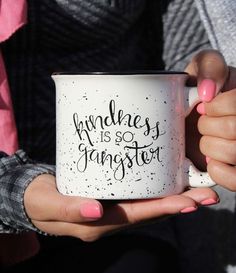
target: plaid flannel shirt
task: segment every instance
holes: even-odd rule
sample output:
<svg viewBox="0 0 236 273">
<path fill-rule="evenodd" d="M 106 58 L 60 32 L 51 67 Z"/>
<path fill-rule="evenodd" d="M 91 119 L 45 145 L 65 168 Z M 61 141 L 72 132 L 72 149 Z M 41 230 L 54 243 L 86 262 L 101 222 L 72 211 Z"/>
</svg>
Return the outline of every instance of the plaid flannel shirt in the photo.
<svg viewBox="0 0 236 273">
<path fill-rule="evenodd" d="M 32 223 L 25 211 L 23 198 L 25 190 L 29 184 L 33 179 L 39 175 L 44 174 L 50 174 L 55 175 L 55 167 L 50 165 L 34 163 L 31 159 L 29 159 L 25 152 L 19 149 L 13 156 L 8 156 L 2 152 L 0 154 L 0 233 L 18 233 L 25 230 L 33 230 L 41 233 Z"/>
</svg>

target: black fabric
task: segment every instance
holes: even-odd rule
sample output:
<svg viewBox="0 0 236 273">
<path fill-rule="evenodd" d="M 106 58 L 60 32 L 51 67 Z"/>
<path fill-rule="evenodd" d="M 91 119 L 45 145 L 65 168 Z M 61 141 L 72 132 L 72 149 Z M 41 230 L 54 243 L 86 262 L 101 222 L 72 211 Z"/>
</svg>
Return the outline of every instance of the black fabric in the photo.
<svg viewBox="0 0 236 273">
<path fill-rule="evenodd" d="M 62 237 L 58 238 L 52 237 L 46 240 L 42 236 L 42 248 L 39 255 L 30 260 L 10 268 L 5 268 L 4 273 L 24 273 L 55 272 L 66 273 L 70 272 L 89 273 L 165 273 L 169 272 L 180 273 L 178 261 L 178 256 L 176 252 L 170 245 L 158 240 L 154 240 L 144 236 L 127 236 L 117 235 L 110 237 L 104 238 L 96 242 L 90 243 L 81 242 L 78 239 Z"/>
<path fill-rule="evenodd" d="M 145 1 L 123 1 L 127 3 L 121 10 L 117 7 L 111 8 L 112 3 L 95 1 L 87 1 L 96 4 L 88 6 L 86 1 L 79 1 L 74 17 L 54 0 L 28 0 L 28 24 L 3 45 L 3 52 L 13 100 L 17 125 L 19 133 L 20 148 L 26 151 L 31 158 L 51 164 L 55 163 L 55 90 L 51 75 L 54 71 L 106 71 L 142 69 L 164 69 L 163 63 L 161 58 L 162 50 L 161 16 L 158 1 L 153 0 Z M 98 9 L 103 11 L 104 16 L 99 16 Z M 89 11 L 89 17 L 85 16 Z"/>
</svg>

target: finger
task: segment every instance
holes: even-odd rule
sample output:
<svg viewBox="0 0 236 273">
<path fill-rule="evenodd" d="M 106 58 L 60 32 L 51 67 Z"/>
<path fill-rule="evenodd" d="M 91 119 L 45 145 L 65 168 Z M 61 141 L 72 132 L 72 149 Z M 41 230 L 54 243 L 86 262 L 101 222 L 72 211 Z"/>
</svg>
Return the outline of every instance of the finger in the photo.
<svg viewBox="0 0 236 273">
<path fill-rule="evenodd" d="M 161 199 L 139 200 L 123 201 L 111 207 L 106 209 L 104 216 L 101 220 L 88 224 L 95 227 L 99 229 L 99 234 L 103 234 L 119 229 L 123 228 L 130 225 L 134 225 L 145 222 L 155 219 L 159 219 L 164 217 L 181 213 L 186 213 L 193 212 L 197 210 L 197 206 L 196 202 L 187 196 L 177 195 L 173 195 Z"/>
<path fill-rule="evenodd" d="M 236 170 L 235 166 L 231 166 L 222 162 L 221 162 L 211 159 L 208 164 L 207 168 L 208 172 L 213 180 L 219 185 L 220 185 L 232 191 L 236 191 Z"/>
<path fill-rule="evenodd" d="M 190 198 L 194 200 L 198 203 L 202 205 L 211 205 L 215 204 L 219 202 L 219 197 L 217 193 L 211 189 L 209 188 L 196 188 L 189 190 L 183 193 L 182 195 L 188 196 Z"/>
<path fill-rule="evenodd" d="M 189 74 L 192 79 L 197 78 L 198 85 L 203 79 L 211 79 L 216 82 L 217 87 L 217 91 L 219 91 L 223 86 L 225 82 L 228 77 L 229 71 L 228 67 L 221 53 L 215 50 L 204 50 L 197 54 L 192 60 L 186 68 L 185 71 Z"/>
<path fill-rule="evenodd" d="M 199 118 L 198 123 L 198 128 L 199 132 L 203 135 L 211 136 L 232 140 L 236 140 L 236 116 L 213 117 L 211 117 L 204 115 Z"/>
<path fill-rule="evenodd" d="M 227 92 L 222 93 L 215 97 L 211 102 L 207 103 L 204 104 L 205 108 L 205 111 L 208 116 L 212 116 L 216 117 L 221 116 L 227 116 L 236 115 L 236 89 L 234 89 Z"/>
<path fill-rule="evenodd" d="M 50 175 L 41 175 L 36 178 L 28 187 L 25 193 L 24 199 L 26 210 L 28 215 L 31 219 L 35 220 L 48 221 L 46 220 L 54 221 L 78 222 L 91 221 L 96 220 L 102 217 L 103 211 L 102 205 L 96 200 L 72 196 L 66 196 L 61 194 L 56 190 L 55 183 L 55 178 Z"/>
<path fill-rule="evenodd" d="M 236 141 L 223 139 L 224 138 L 220 138 L 209 136 L 203 136 L 200 141 L 200 149 L 202 153 L 208 157 L 216 160 L 219 161 L 233 165 L 236 165 Z"/>
<path fill-rule="evenodd" d="M 181 212 L 185 213 L 197 210 L 197 203 L 188 196 L 175 195 L 160 199 L 125 201 L 117 204 L 112 202 L 110 206 L 107 206 L 103 217 L 99 221 L 80 224 L 73 223 L 49 221 L 51 222 L 33 220 L 33 224 L 38 228 L 43 231 L 51 234 L 72 236 L 77 237 L 85 241 L 94 241 L 104 234 L 127 226 L 163 216 L 177 214 Z"/>
<path fill-rule="evenodd" d="M 150 219 L 164 216 L 177 214 L 181 212 L 194 211 L 198 208 L 196 202 L 187 196 L 181 195 L 174 195 L 159 199 L 148 200 L 121 202 L 120 206 L 124 211 L 127 218 L 128 223 L 134 224 L 144 220 L 150 220 Z"/>
</svg>

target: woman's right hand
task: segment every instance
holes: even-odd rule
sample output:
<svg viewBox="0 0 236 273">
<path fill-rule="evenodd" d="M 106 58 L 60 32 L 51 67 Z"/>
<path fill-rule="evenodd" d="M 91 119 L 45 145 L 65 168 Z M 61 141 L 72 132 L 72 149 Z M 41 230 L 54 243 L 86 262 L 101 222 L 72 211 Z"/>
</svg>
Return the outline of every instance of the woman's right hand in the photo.
<svg viewBox="0 0 236 273">
<path fill-rule="evenodd" d="M 203 170 L 207 160 L 207 171 L 216 184 L 221 186 L 231 191 L 236 192 L 236 104 L 236 67 L 228 66 L 227 65 L 221 53 L 215 50 L 205 50 L 197 54 L 187 66 L 186 70 L 191 76 L 191 78 L 196 78 L 198 82 L 199 95 L 202 102 L 198 105 L 197 110 L 202 115 L 198 120 L 195 118 L 198 123 L 198 129 L 200 134 L 196 132 L 196 128 L 189 119 L 187 132 L 191 132 L 188 137 L 190 145 L 187 145 L 188 154 L 195 157 L 197 163 Z M 199 152 L 193 144 L 194 139 L 201 144 Z"/>
<path fill-rule="evenodd" d="M 104 201 L 103 205 L 97 200 L 72 196 L 61 195 L 57 190 L 54 176 L 48 174 L 44 174 L 35 178 L 26 189 L 24 196 L 24 202 L 26 213 L 36 227 L 40 230 L 47 233 L 57 235 L 71 236 L 79 238 L 85 241 L 93 241 L 110 232 L 153 219 L 181 213 L 188 213 L 197 210 L 199 205 L 207 205 L 217 203 L 219 199 L 217 195 L 213 190 L 208 188 L 194 189 L 189 190 L 180 195 L 175 195 L 160 199 L 119 201 Z"/>
</svg>

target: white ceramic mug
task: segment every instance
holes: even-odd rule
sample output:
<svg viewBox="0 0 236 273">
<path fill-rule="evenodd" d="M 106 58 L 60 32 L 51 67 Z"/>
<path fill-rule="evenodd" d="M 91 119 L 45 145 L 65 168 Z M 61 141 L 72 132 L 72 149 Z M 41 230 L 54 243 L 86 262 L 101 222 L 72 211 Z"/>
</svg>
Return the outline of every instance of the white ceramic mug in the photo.
<svg viewBox="0 0 236 273">
<path fill-rule="evenodd" d="M 208 174 L 198 171 L 185 156 L 185 117 L 199 100 L 196 88 L 189 88 L 184 85 L 188 76 L 185 72 L 140 71 L 128 73 L 101 73 L 97 72 L 80 74 L 56 73 L 52 76 L 56 86 L 56 127 L 57 132 L 56 171 L 57 187 L 60 192 L 67 195 L 74 195 L 99 199 L 137 199 L 162 197 L 183 192 L 187 186 L 196 187 L 206 187 L 214 185 Z"/>
</svg>

